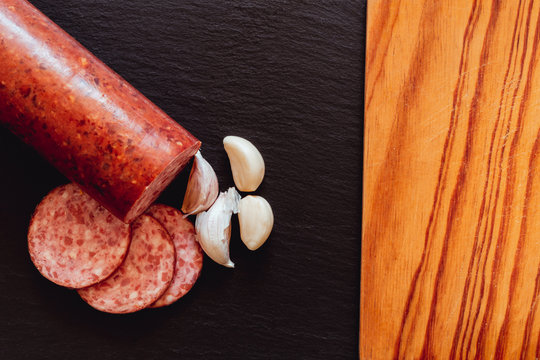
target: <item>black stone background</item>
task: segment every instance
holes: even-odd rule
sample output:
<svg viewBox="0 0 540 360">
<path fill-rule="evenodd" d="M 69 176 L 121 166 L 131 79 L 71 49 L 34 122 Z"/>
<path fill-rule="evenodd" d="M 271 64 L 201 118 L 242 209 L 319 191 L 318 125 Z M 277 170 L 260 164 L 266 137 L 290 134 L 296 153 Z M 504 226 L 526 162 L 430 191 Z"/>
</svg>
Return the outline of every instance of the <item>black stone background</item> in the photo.
<svg viewBox="0 0 540 360">
<path fill-rule="evenodd" d="M 0 359 L 349 359 L 358 358 L 363 90 L 365 27 L 365 1 L 335 0 L 226 1 L 222 0 L 35 0 L 31 2 L 203 142 L 203 154 L 216 170 L 222 191 L 234 184 L 221 138 L 232 133 L 250 139 L 260 150 L 266 161 L 266 178 L 257 192 L 272 204 L 276 223 L 269 241 L 255 253 L 246 249 L 240 240 L 235 217 L 230 251 L 237 268 L 232 270 L 216 265 L 206 257 L 203 272 L 191 292 L 173 306 L 126 315 L 111 315 L 94 310 L 80 299 L 76 292 L 57 286 L 42 277 L 32 264 L 27 252 L 26 233 L 31 212 L 45 194 L 67 180 L 33 151 L 5 129 L 0 128 L 0 338 Z M 189 169 L 185 170 L 160 197 L 161 202 L 180 207 Z"/>
</svg>

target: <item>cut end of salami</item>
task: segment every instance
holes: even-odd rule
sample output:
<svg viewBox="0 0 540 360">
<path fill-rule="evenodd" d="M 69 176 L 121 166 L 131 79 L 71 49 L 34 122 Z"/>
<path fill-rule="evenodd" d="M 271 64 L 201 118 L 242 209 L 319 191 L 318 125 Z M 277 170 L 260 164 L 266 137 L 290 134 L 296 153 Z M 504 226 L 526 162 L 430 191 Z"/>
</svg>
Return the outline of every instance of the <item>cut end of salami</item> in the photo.
<svg viewBox="0 0 540 360">
<path fill-rule="evenodd" d="M 148 210 L 147 214 L 155 218 L 167 231 L 171 237 L 176 251 L 176 255 L 175 272 L 171 283 L 169 287 L 165 292 L 151 307 L 160 307 L 172 304 L 183 296 L 191 289 L 198 278 L 202 268 L 203 262 L 203 252 L 196 238 L 195 230 L 193 224 L 187 219 L 185 219 L 183 213 L 176 209 L 162 204 L 152 205 Z"/>
<path fill-rule="evenodd" d="M 74 288 L 82 288 L 96 283 L 108 277 L 122 262 L 129 246 L 130 232 L 129 227 L 118 219 L 74 184 L 69 184 L 57 188 L 48 194 L 36 208 L 31 221 L 28 234 L 28 246 L 31 259 L 41 274 L 58 285 Z"/>
<path fill-rule="evenodd" d="M 79 289 L 78 292 L 82 299 L 98 310 L 111 313 L 131 313 L 147 307 L 156 301 L 166 290 L 169 286 L 173 277 L 175 257 L 175 251 L 170 237 L 165 229 L 152 216 L 142 215 L 132 223 L 132 237 L 130 246 L 125 260 L 115 272 L 108 278 L 97 284 L 83 289 Z"/>
<path fill-rule="evenodd" d="M 185 166 L 198 150 L 200 146 L 200 142 L 196 142 L 196 143 L 175 157 L 156 177 L 144 190 L 140 196 L 130 208 L 123 219 L 124 222 L 131 223 L 135 218 L 143 213 L 158 197 L 161 193 L 172 181 Z"/>
</svg>

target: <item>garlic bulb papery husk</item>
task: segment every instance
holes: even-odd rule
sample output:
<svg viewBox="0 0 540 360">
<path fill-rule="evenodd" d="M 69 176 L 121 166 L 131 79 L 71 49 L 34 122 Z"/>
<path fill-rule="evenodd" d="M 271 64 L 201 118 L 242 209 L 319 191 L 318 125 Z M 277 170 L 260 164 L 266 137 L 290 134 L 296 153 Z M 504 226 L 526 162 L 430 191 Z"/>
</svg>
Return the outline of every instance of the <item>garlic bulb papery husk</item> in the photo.
<svg viewBox="0 0 540 360">
<path fill-rule="evenodd" d="M 182 211 L 186 216 L 199 213 L 200 212 L 209 209 L 216 199 L 219 193 L 218 180 L 216 175 L 212 167 L 203 157 L 199 150 L 195 155 L 193 164 L 188 181 L 187 187 L 182 206 Z"/>
<path fill-rule="evenodd" d="M 234 187 L 230 187 L 226 192 L 221 192 L 216 200 L 209 210 L 197 214 L 195 225 L 197 235 L 197 239 L 205 253 L 215 262 L 224 266 L 234 268 L 234 263 L 230 260 L 229 247 L 231 232 L 231 218 L 233 213 L 238 213 L 238 204 L 241 197 Z"/>
</svg>

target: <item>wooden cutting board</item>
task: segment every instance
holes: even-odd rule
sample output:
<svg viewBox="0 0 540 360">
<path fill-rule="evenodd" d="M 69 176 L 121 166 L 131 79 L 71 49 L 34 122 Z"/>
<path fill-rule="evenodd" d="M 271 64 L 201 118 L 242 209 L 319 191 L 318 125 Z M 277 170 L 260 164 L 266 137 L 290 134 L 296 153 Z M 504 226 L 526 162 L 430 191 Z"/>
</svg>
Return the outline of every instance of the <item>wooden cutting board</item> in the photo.
<svg viewBox="0 0 540 360">
<path fill-rule="evenodd" d="M 360 359 L 429 358 L 534 359 L 540 356 L 540 84 L 540 2 L 528 0 L 504 1 L 463 0 L 389 1 L 368 1 L 365 102 L 365 145 L 360 327 Z"/>
</svg>

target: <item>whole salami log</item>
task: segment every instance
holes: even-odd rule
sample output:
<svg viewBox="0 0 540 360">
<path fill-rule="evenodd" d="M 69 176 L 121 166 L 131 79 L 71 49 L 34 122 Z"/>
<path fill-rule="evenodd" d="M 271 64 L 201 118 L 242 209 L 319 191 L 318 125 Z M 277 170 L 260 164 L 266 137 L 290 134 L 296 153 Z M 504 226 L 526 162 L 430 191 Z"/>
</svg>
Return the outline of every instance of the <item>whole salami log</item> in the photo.
<svg viewBox="0 0 540 360">
<path fill-rule="evenodd" d="M 147 307 L 157 300 L 169 286 L 174 272 L 175 251 L 170 237 L 164 228 L 153 217 L 146 215 L 142 215 L 132 223 L 132 240 L 125 260 L 120 266 L 110 277 L 95 285 L 78 290 L 79 295 L 91 306 L 101 311 L 113 313 L 128 313 L 137 311 Z"/>
<path fill-rule="evenodd" d="M 129 225 L 123 223 L 74 184 L 68 184 L 55 189 L 46 196 L 36 208 L 29 227 L 28 238 L 28 245 L 31 258 L 36 267 L 45 277 L 59 285 L 74 288 L 85 287 L 96 283 L 106 278 L 118 268 L 122 262 L 128 249 L 130 237 Z"/>
<path fill-rule="evenodd" d="M 200 146 L 199 141 L 34 7 L 24 0 L 0 0 L 0 122 L 32 146 L 59 170 L 123 221 L 129 223 L 150 205 L 196 152 Z"/>
<path fill-rule="evenodd" d="M 167 231 L 171 237 L 176 251 L 176 257 L 175 270 L 172 282 L 166 292 L 150 307 L 160 307 L 172 304 L 186 294 L 192 287 L 200 275 L 203 263 L 203 254 L 202 249 L 197 241 L 194 226 L 188 219 L 184 218 L 183 213 L 178 210 L 166 205 L 160 204 L 156 204 L 151 206 L 146 213 L 158 220 Z"/>
</svg>

